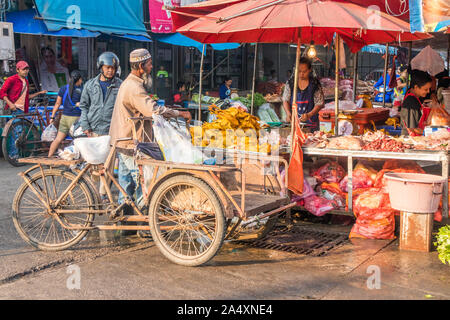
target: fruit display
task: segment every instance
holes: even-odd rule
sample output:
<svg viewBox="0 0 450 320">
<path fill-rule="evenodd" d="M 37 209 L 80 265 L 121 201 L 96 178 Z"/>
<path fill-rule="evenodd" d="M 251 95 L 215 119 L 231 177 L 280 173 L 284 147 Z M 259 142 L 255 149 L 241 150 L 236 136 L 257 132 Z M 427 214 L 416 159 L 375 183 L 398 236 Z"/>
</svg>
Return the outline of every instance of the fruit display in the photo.
<svg viewBox="0 0 450 320">
<path fill-rule="evenodd" d="M 191 127 L 190 131 L 192 138 L 192 142 L 194 146 L 243 150 L 247 151 L 269 153 L 272 147 L 267 142 L 259 144 L 260 131 L 261 127 L 258 118 L 238 108 L 232 107 L 225 110 L 222 110 L 214 105 L 210 106 L 210 113 L 215 115 L 217 119 L 210 123 L 206 122 L 201 126 Z"/>
</svg>

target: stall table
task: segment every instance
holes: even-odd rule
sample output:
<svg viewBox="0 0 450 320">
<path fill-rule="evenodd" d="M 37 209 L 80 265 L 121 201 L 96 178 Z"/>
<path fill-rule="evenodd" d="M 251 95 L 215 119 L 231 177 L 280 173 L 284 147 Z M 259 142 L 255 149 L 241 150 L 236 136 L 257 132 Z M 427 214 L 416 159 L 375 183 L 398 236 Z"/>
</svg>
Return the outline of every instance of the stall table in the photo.
<svg viewBox="0 0 450 320">
<path fill-rule="evenodd" d="M 436 162 L 441 163 L 442 175 L 445 179 L 443 194 L 443 206 L 442 210 L 443 217 L 449 218 L 448 191 L 448 183 L 449 163 L 448 152 L 444 151 L 422 151 L 400 152 L 367 151 L 361 150 L 321 149 L 323 148 L 311 148 L 303 147 L 303 155 L 314 156 L 323 156 L 346 157 L 348 166 L 347 170 L 348 178 L 348 211 L 338 211 L 342 214 L 352 215 L 353 198 L 352 196 L 353 192 L 352 185 L 353 161 L 354 158 L 365 159 L 393 159 L 404 160 L 425 161 Z"/>
</svg>

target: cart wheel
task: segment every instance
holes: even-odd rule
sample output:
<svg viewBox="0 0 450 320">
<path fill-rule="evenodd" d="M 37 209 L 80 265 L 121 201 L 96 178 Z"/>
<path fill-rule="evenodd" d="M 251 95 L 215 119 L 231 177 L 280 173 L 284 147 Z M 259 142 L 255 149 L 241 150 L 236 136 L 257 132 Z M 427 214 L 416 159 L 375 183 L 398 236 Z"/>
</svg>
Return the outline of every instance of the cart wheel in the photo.
<svg viewBox="0 0 450 320">
<path fill-rule="evenodd" d="M 204 264 L 214 257 L 221 247 L 224 239 L 225 231 L 225 221 L 223 208 L 218 198 L 210 186 L 200 179 L 187 175 L 179 175 L 166 179 L 156 190 L 152 197 L 149 208 L 149 222 L 153 239 L 164 256 L 174 263 L 186 266 L 198 266 Z"/>
<path fill-rule="evenodd" d="M 13 201 L 13 219 L 15 227 L 19 234 L 26 242 L 39 249 L 47 251 L 56 251 L 68 248 L 76 244 L 84 238 L 89 230 L 70 230 L 63 227 L 53 215 L 49 213 L 45 206 L 25 181 L 19 188 Z M 44 169 L 44 178 L 41 172 L 34 174 L 30 180 L 32 185 L 46 202 L 47 194 L 51 202 L 56 201 L 76 177 L 72 172 L 52 169 Z M 95 204 L 88 186 L 82 179 L 76 184 L 72 190 L 62 201 L 60 205 L 53 209 L 76 210 L 92 208 Z M 59 214 L 59 217 L 64 224 L 75 224 L 87 227 L 91 226 L 94 219 L 94 214 L 85 213 L 83 214 Z M 47 193 L 45 185 L 46 183 L 48 192 Z"/>
<path fill-rule="evenodd" d="M 37 143 L 30 143 L 27 141 L 40 141 L 40 136 L 38 131 L 35 125 L 28 121 L 23 119 L 16 119 L 9 128 L 2 140 L 2 151 L 5 158 L 11 165 L 18 167 L 24 165 L 23 163 L 19 163 L 17 159 L 31 156 L 33 152 L 37 147 Z"/>
</svg>

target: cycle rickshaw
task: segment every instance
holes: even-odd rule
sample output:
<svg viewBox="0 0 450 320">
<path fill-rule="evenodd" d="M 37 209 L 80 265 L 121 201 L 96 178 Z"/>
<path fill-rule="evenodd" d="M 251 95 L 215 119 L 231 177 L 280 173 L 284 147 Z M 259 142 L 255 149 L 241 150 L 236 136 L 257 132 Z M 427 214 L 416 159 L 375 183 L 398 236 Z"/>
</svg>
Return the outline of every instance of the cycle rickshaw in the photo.
<svg viewBox="0 0 450 320">
<path fill-rule="evenodd" d="M 83 168 L 74 168 L 81 160 L 68 161 L 55 158 L 25 158 L 18 161 L 35 165 L 20 174 L 24 181 L 16 193 L 13 204 L 13 219 L 17 231 L 26 242 L 42 250 L 54 251 L 66 249 L 80 242 L 90 230 L 150 230 L 153 239 L 163 255 L 173 262 L 185 266 L 199 266 L 213 258 L 223 245 L 224 240 L 250 240 L 261 238 L 273 228 L 280 213 L 294 206 L 286 195 L 280 195 L 281 185 L 278 164 L 283 164 L 287 171 L 287 161 L 281 157 L 243 152 L 231 152 L 232 164 L 214 165 L 174 163 L 152 159 L 138 150 L 134 156 L 139 169 L 139 177 L 146 204 L 141 208 L 130 198 L 107 168 L 115 158 L 116 144 L 129 138 L 115 141 L 105 162 L 100 164 L 85 163 Z M 90 175 L 98 175 L 105 186 L 112 182 L 126 200 L 120 205 L 114 200 L 111 189 L 107 187 L 108 203 L 101 202 L 96 186 L 91 179 Z M 108 223 L 94 224 L 94 215 L 108 215 Z M 124 215 L 124 206 L 131 206 L 135 215 Z M 261 172 L 269 167 L 275 168 L 274 175 L 267 175 Z M 130 118 L 136 123 L 150 118 Z M 135 143 L 139 142 L 134 128 L 133 135 Z M 129 221 L 136 225 L 123 225 Z M 148 167 L 152 173 L 146 175 Z M 284 180 L 287 186 L 287 173 Z"/>
</svg>

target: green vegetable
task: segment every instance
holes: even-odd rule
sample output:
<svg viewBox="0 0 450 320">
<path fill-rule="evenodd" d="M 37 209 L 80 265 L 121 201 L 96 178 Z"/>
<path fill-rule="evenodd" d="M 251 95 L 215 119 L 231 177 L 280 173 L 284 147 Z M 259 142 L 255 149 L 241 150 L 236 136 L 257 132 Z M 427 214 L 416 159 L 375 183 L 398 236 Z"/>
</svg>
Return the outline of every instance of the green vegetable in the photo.
<svg viewBox="0 0 450 320">
<path fill-rule="evenodd" d="M 266 103 L 266 100 L 265 100 L 263 95 L 259 93 L 255 93 L 254 96 L 254 106 L 258 108 L 260 106 L 265 103 Z M 248 93 L 247 98 L 250 102 L 250 106 L 251 104 L 251 94 L 249 94 Z"/>
<path fill-rule="evenodd" d="M 433 245 L 437 246 L 437 250 L 439 254 L 438 256 L 441 261 L 445 264 L 448 263 L 450 264 L 450 225 L 447 225 L 441 228 L 440 228 L 438 233 L 436 237 L 437 241 Z"/>
</svg>

